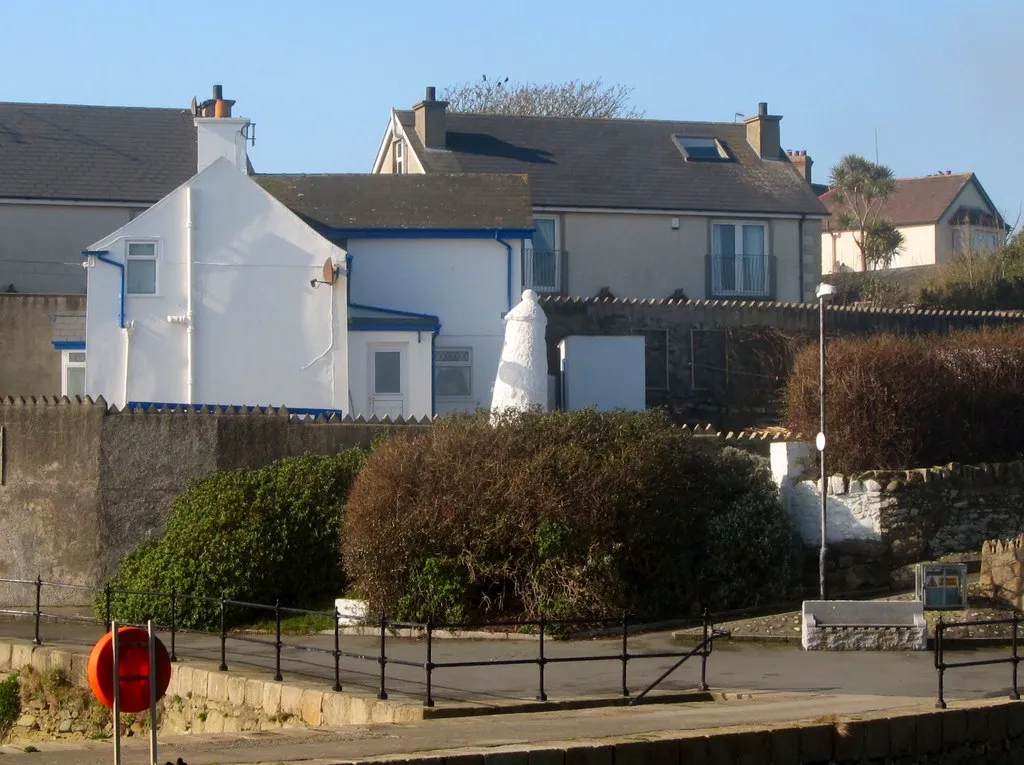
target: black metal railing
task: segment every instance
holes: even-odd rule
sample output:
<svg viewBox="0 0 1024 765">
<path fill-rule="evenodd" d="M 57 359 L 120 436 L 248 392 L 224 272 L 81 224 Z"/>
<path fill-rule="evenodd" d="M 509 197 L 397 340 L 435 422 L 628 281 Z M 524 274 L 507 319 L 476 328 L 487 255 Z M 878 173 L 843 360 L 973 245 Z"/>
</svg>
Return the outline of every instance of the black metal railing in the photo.
<svg viewBox="0 0 1024 765">
<path fill-rule="evenodd" d="M 1016 612 L 1011 618 L 984 620 L 944 622 L 941 616 L 936 624 L 933 646 L 935 667 L 938 675 L 938 696 L 936 707 L 944 710 L 947 706 L 944 696 L 944 676 L 946 671 L 952 669 L 996 665 L 1001 664 L 1011 664 L 1012 670 L 1010 700 L 1020 700 L 1018 685 L 1018 665 L 1021 659 L 1018 653 L 1020 617 Z M 1001 658 L 954 662 L 946 662 L 945 657 L 945 633 L 951 629 L 987 626 L 1012 625 L 1010 655 Z"/>
<path fill-rule="evenodd" d="M 366 621 L 362 625 L 372 627 L 379 640 L 376 654 L 343 649 L 343 626 L 340 611 L 319 611 L 229 599 L 193 595 L 175 591 L 161 592 L 116 588 L 109 584 L 99 588 L 45 581 L 39 576 L 33 580 L 0 578 L 0 583 L 34 587 L 34 606 L 33 610 L 2 608 L 0 614 L 34 619 L 33 645 L 43 645 L 42 621 L 70 621 L 100 625 L 107 631 L 116 617 L 116 596 L 137 596 L 168 600 L 170 624 L 153 624 L 156 629 L 169 633 L 170 660 L 177 662 L 177 637 L 181 632 L 219 638 L 219 671 L 228 671 L 229 641 L 267 646 L 274 650 L 273 679 L 283 680 L 281 662 L 283 649 L 316 653 L 333 656 L 333 690 L 342 691 L 341 658 L 377 664 L 376 696 L 381 700 L 388 699 L 387 666 L 391 664 L 424 670 L 423 706 L 434 707 L 435 674 L 438 670 L 507 666 L 537 666 L 537 701 L 547 702 L 546 671 L 547 665 L 609 661 L 621 663 L 621 694 L 624 699 L 630 696 L 628 669 L 630 663 L 638 660 L 677 659 L 676 663 L 641 691 L 630 703 L 637 704 L 688 660 L 698 657 L 701 664 L 699 690 L 708 691 L 707 662 L 712 653 L 714 640 L 728 637 L 729 633 L 715 627 L 707 610 L 698 620 L 691 617 L 660 619 L 661 623 L 702 627 L 702 639 L 695 648 L 655 652 L 630 652 L 629 635 L 644 628 L 645 621 L 625 615 L 609 618 L 544 619 L 454 623 L 414 622 L 391 619 L 382 614 L 372 622 Z M 435 634 L 438 630 L 463 631 L 497 627 L 515 631 L 536 630 L 538 651 L 535 656 L 516 658 L 491 658 L 469 661 L 434 661 Z M 621 636 L 620 651 L 568 656 L 548 656 L 545 643 L 553 632 L 567 633 L 582 625 L 599 629 L 608 634 Z M 282 640 L 281 616 L 291 614 L 327 617 L 333 621 L 333 649 Z M 103 595 L 103 618 L 47 612 L 42 608 L 43 590 L 48 587 L 69 589 Z M 183 628 L 178 622 L 179 603 L 190 599 L 219 605 L 219 630 L 213 631 Z M 229 610 L 233 608 L 273 614 L 274 639 L 229 630 Z M 425 639 L 425 654 L 422 662 L 388 655 L 389 630 L 406 629 L 419 631 Z M 131 623 L 118 620 L 125 627 Z"/>
<path fill-rule="evenodd" d="M 565 268 L 567 260 L 567 253 L 563 250 L 537 249 L 527 248 L 523 250 L 522 268 L 523 284 L 525 288 L 530 288 L 541 293 L 559 293 L 565 291 Z"/>
</svg>

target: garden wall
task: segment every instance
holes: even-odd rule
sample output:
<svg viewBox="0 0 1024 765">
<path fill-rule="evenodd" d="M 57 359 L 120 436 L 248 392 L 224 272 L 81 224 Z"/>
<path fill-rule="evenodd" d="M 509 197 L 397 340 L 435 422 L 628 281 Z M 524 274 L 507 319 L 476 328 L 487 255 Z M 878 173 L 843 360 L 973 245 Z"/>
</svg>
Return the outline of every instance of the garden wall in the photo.
<svg viewBox="0 0 1024 765">
<path fill-rule="evenodd" d="M 829 478 L 826 497 L 827 539 L 832 557 L 834 581 L 850 588 L 904 583 L 899 568 L 953 553 L 978 553 L 987 539 L 1016 537 L 1024 531 L 1024 460 L 1012 462 L 969 466 L 953 463 L 943 466 L 894 471 L 869 471 L 852 476 L 834 475 Z M 772 470 L 785 507 L 806 545 L 816 548 L 820 545 L 820 497 L 814 464 L 817 455 L 810 444 L 789 442 L 771 445 Z"/>
</svg>

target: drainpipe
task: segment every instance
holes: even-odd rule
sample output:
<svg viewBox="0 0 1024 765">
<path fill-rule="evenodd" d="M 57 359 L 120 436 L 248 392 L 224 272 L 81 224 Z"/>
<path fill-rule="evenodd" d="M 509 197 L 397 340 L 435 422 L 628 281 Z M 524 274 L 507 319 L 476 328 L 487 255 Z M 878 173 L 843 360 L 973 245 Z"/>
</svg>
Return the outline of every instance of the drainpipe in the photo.
<svg viewBox="0 0 1024 765">
<path fill-rule="evenodd" d="M 186 315 L 168 316 L 167 321 L 171 323 L 184 325 L 186 329 L 186 351 L 187 383 L 186 404 L 192 405 L 193 401 L 194 383 L 194 325 L 193 302 L 193 248 L 194 232 L 192 187 L 188 186 L 186 190 L 186 250 L 185 254 L 186 286 Z"/>
<path fill-rule="evenodd" d="M 802 214 L 798 223 L 798 275 L 799 280 L 798 287 L 799 301 L 804 303 L 804 227 L 806 215 Z"/>
<path fill-rule="evenodd" d="M 506 310 L 510 311 L 512 307 L 512 273 L 513 269 L 512 260 L 512 248 L 510 243 L 500 238 L 500 234 L 496 230 L 495 235 L 495 240 L 506 248 L 507 258 L 507 306 Z"/>
</svg>

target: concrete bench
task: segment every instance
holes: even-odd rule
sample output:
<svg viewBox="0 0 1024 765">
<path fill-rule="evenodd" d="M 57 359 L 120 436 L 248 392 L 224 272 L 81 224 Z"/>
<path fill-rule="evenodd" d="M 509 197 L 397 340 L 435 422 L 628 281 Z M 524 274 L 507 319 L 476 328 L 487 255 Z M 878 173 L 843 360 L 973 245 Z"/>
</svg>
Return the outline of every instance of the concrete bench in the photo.
<svg viewBox="0 0 1024 765">
<path fill-rule="evenodd" d="M 925 650 L 927 646 L 927 631 L 923 603 L 919 601 L 827 601 L 807 601 L 803 602 L 802 643 L 804 650 Z"/>
</svg>

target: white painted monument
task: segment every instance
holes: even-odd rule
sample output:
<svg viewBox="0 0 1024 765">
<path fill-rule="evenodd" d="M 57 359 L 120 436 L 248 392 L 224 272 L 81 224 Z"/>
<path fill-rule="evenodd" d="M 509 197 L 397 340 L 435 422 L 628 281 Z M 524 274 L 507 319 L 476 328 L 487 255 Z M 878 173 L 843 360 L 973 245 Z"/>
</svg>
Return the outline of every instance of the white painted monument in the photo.
<svg viewBox="0 0 1024 765">
<path fill-rule="evenodd" d="M 505 317 L 505 335 L 492 396 L 491 411 L 497 413 L 513 410 L 548 409 L 548 382 L 545 337 L 547 319 L 538 302 L 537 294 L 530 288 L 522 293 L 522 299 Z"/>
</svg>

